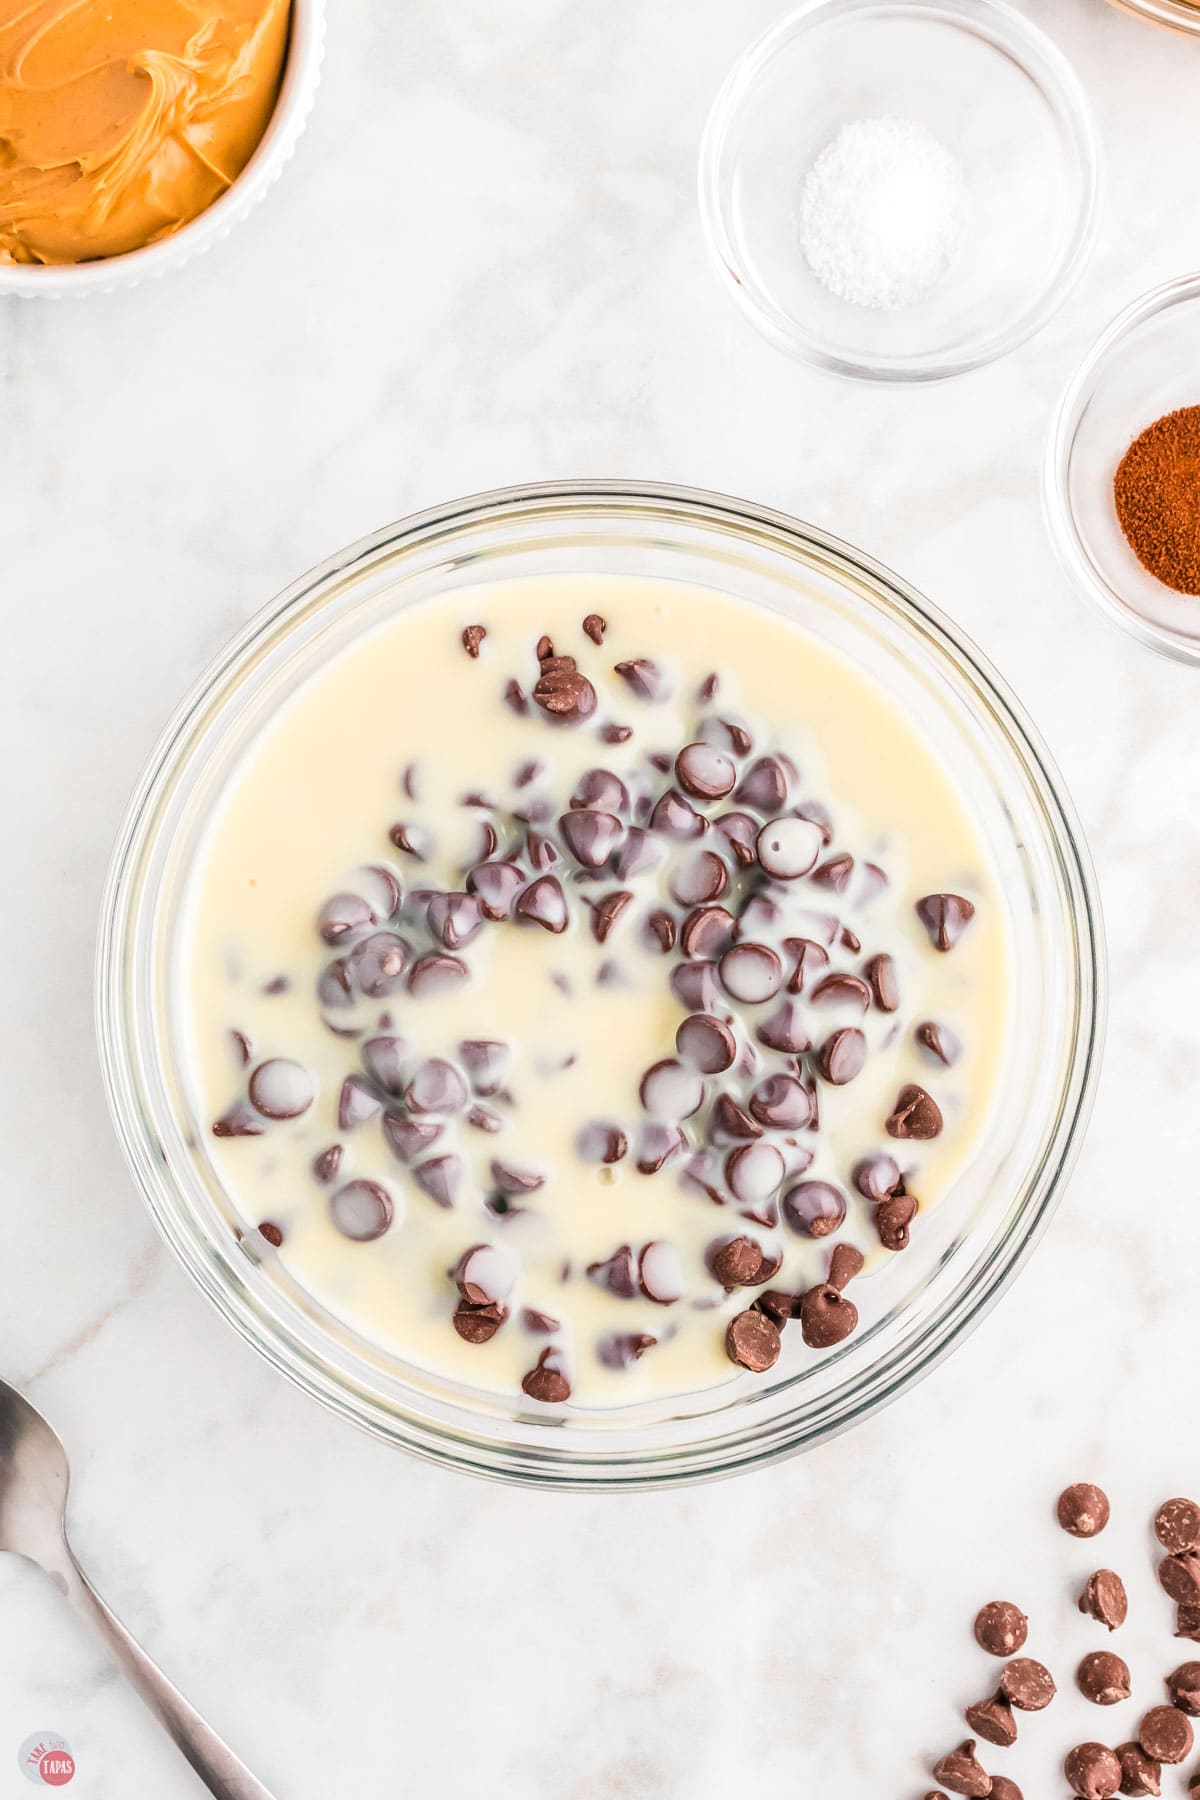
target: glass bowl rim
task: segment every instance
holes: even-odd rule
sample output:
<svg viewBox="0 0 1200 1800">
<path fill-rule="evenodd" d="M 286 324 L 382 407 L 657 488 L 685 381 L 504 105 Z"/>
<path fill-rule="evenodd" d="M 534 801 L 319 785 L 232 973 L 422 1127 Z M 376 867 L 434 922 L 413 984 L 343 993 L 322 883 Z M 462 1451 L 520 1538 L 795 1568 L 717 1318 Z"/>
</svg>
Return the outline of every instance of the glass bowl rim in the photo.
<svg viewBox="0 0 1200 1800">
<path fill-rule="evenodd" d="M 690 1484 L 771 1463 L 827 1440 L 873 1413 L 928 1374 L 985 1315 L 1022 1267 L 1048 1224 L 1085 1132 L 1099 1071 L 1107 996 L 1103 925 L 1094 873 L 1077 817 L 1040 736 L 1003 680 L 963 634 L 917 591 L 865 553 L 776 509 L 704 490 L 664 483 L 584 480 L 520 485 L 475 494 L 412 514 L 336 553 L 292 583 L 251 617 L 193 683 L 160 733 L 132 794 L 114 844 L 101 903 L 95 972 L 95 1018 L 103 1083 L 114 1128 L 140 1194 L 156 1225 L 202 1293 L 255 1349 L 308 1393 L 351 1422 L 430 1461 L 513 1483 L 593 1492 Z M 720 1429 L 685 1450 L 637 1448 L 635 1454 L 519 1446 L 497 1434 L 450 1429 L 371 1399 L 264 1316 L 244 1283 L 222 1277 L 158 1150 L 154 1125 L 142 1103 L 125 997 L 135 969 L 128 945 L 144 907 L 137 858 L 153 837 L 151 805 L 191 774 L 191 758 L 179 751 L 187 729 L 206 704 L 233 684 L 259 645 L 330 583 L 435 530 L 461 533 L 527 516 L 533 524 L 559 507 L 585 523 L 611 509 L 627 519 L 639 508 L 730 532 L 740 541 L 815 554 L 857 576 L 919 626 L 938 659 L 960 681 L 968 676 L 992 702 L 1045 817 L 1047 847 L 1072 898 L 1072 971 L 1078 1022 L 1044 1150 L 1026 1183 L 1013 1224 L 942 1303 L 916 1347 L 904 1344 L 884 1350 L 811 1426 L 799 1418 L 802 1404 L 740 1430 Z"/>
<path fill-rule="evenodd" d="M 1012 352 L 1042 328 L 1064 303 L 1091 252 L 1099 222 L 1102 182 L 1102 144 L 1084 88 L 1070 61 L 1046 32 L 1002 0 L 807 0 L 765 31 L 744 50 L 727 73 L 706 120 L 698 162 L 698 201 L 706 247 L 721 279 L 755 327 L 776 348 L 826 372 L 848 379 L 908 384 L 941 381 L 982 367 Z M 780 49 L 826 15 L 852 11 L 921 14 L 966 28 L 998 45 L 1033 83 L 1073 142 L 1082 172 L 1074 225 L 1052 274 L 1037 297 L 968 354 L 929 356 L 893 363 L 828 350 L 808 331 L 795 314 L 785 313 L 749 275 L 738 256 L 721 197 L 721 172 L 729 129 L 745 105 L 758 78 Z"/>
<path fill-rule="evenodd" d="M 1113 4 L 1133 17 L 1179 31 L 1187 35 L 1200 35 L 1200 11 L 1185 0 L 1113 0 Z"/>
<path fill-rule="evenodd" d="M 1047 530 L 1061 564 L 1076 586 L 1111 620 L 1141 644 L 1177 662 L 1200 666 L 1200 637 L 1188 638 L 1137 613 L 1105 578 L 1084 546 L 1070 498 L 1069 468 L 1074 439 L 1101 366 L 1143 323 L 1180 305 L 1200 301 L 1200 272 L 1171 278 L 1138 295 L 1117 313 L 1099 334 L 1066 384 L 1048 434 L 1042 469 L 1042 498 Z"/>
</svg>

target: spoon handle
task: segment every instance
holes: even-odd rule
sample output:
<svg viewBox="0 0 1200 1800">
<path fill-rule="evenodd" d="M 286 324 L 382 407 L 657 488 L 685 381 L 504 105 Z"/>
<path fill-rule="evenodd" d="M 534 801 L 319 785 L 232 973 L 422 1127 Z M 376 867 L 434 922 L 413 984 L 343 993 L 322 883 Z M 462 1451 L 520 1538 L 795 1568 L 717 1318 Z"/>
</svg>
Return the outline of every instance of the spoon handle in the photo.
<svg viewBox="0 0 1200 1800">
<path fill-rule="evenodd" d="M 196 1711 L 124 1627 L 91 1584 L 70 1551 L 63 1576 L 68 1597 L 75 1608 L 100 1631 L 119 1666 L 146 1705 L 156 1715 L 191 1766 L 217 1800 L 274 1800 L 271 1794 Z"/>
</svg>

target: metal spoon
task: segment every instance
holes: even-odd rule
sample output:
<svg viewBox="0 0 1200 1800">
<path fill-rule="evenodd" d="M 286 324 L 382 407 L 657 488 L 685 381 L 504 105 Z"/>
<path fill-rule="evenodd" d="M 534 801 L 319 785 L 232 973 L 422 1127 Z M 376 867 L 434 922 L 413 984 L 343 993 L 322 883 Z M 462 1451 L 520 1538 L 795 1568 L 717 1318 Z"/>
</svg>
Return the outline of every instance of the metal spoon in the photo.
<svg viewBox="0 0 1200 1800">
<path fill-rule="evenodd" d="M 65 1511 L 70 1471 L 65 1450 L 49 1423 L 16 1391 L 0 1379 L 0 1550 L 20 1554 L 44 1569 L 81 1615 L 98 1627 L 119 1666 L 217 1800 L 273 1800 L 270 1793 L 186 1701 L 100 1598 L 77 1562 L 66 1537 Z"/>
</svg>

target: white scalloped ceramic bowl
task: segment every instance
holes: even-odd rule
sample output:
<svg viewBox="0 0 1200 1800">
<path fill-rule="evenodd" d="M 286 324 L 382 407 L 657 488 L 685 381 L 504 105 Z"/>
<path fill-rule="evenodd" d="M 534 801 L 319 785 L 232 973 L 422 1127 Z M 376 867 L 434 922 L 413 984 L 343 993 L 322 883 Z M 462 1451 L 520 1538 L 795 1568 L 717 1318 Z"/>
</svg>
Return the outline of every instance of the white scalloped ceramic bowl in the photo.
<svg viewBox="0 0 1200 1800">
<path fill-rule="evenodd" d="M 241 174 L 218 200 L 171 236 L 122 255 L 80 263 L 48 266 L 28 264 L 0 265 L 0 296 L 12 294 L 28 298 L 61 298 L 92 293 L 105 293 L 163 275 L 211 247 L 247 216 L 272 187 L 292 155 L 307 122 L 319 83 L 325 32 L 325 0 L 292 0 L 292 16 L 287 55 L 275 109 L 260 143 Z"/>
</svg>

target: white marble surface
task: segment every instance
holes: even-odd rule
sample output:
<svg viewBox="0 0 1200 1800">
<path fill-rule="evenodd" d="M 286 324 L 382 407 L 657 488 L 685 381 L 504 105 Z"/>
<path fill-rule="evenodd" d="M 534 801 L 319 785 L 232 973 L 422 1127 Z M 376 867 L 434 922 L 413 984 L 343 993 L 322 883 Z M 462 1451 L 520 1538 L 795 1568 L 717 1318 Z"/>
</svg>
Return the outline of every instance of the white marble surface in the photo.
<svg viewBox="0 0 1200 1800">
<path fill-rule="evenodd" d="M 923 1792 L 920 1755 L 949 1745 L 988 1674 L 965 1632 L 976 1603 L 1000 1593 L 1021 1599 L 1061 1677 L 1099 1634 L 1070 1612 L 1071 1584 L 1094 1560 L 1048 1522 L 1052 1495 L 1085 1472 L 1110 1486 L 1119 1516 L 1102 1548 L 1134 1593 L 1128 1653 L 1147 1704 L 1174 1655 L 1143 1524 L 1161 1494 L 1200 1489 L 1192 1391 L 1200 1221 L 1192 1141 L 1200 1067 L 1198 676 L 1143 652 L 1087 611 L 1053 564 L 1038 509 L 1039 453 L 1057 392 L 1098 327 L 1149 283 L 1200 266 L 1200 168 L 1194 129 L 1200 45 L 1144 27 L 1097 0 L 1024 0 L 1085 75 L 1107 146 L 1111 182 L 1100 250 L 1066 312 L 1019 354 L 973 378 L 913 393 L 835 384 L 784 361 L 749 330 L 707 268 L 693 199 L 694 152 L 706 108 L 733 54 L 777 13 L 777 0 L 621 0 L 591 8 L 559 0 L 360 0 L 333 5 L 325 88 L 296 162 L 260 213 L 213 254 L 162 284 L 76 305 L 0 305 L 0 579 L 7 641 L 0 666 L 3 1221 L 0 1367 L 50 1413 L 73 1451 L 76 1545 L 111 1602 L 284 1800 L 419 1793 L 512 1800 L 716 1800 L 732 1791 L 911 1797 Z M 949 1364 L 883 1416 L 814 1456 L 748 1479 L 682 1494 L 583 1500 L 500 1490 L 412 1463 L 341 1426 L 272 1373 L 207 1309 L 159 1243 L 126 1177 L 102 1104 L 90 1019 L 92 933 L 105 860 L 126 794 L 170 705 L 235 625 L 307 565 L 374 526 L 447 495 L 527 478 L 616 474 L 685 480 L 775 502 L 859 542 L 923 587 L 974 635 L 1032 709 L 1062 766 L 1093 842 L 1109 920 L 1113 995 L 1108 1062 L 1085 1155 L 1047 1239 L 1018 1285 Z M 182 1800 L 199 1788 L 37 1574 L 0 1558 L 0 1796 L 27 1794 L 15 1749 L 35 1728 L 59 1729 L 76 1748 L 80 1800 Z M 1137 1713 L 1098 1715 L 1070 1697 L 1029 1725 L 1006 1763 L 1032 1800 L 1060 1793 L 1056 1759 L 1075 1737 L 1128 1735 Z"/>
</svg>

